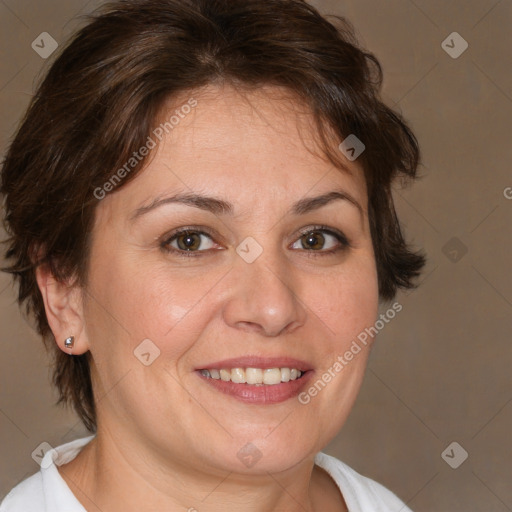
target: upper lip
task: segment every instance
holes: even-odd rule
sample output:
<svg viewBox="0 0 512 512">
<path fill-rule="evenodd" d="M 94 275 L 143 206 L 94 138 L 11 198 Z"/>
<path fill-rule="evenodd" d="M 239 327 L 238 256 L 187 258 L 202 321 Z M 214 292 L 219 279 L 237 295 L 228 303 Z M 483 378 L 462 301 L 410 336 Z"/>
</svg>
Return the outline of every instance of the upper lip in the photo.
<svg viewBox="0 0 512 512">
<path fill-rule="evenodd" d="M 276 357 L 264 357 L 251 355 L 234 358 L 226 359 L 206 364 L 195 369 L 199 370 L 203 369 L 244 368 L 294 368 L 304 372 L 312 369 L 311 365 L 305 361 L 286 356 Z"/>
</svg>

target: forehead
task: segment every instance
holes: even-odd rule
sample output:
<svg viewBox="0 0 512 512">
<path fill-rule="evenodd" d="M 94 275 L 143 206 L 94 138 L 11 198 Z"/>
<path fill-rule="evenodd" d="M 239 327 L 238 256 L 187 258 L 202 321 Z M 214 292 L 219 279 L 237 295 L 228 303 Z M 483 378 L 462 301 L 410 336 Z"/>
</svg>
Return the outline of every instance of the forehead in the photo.
<svg viewBox="0 0 512 512">
<path fill-rule="evenodd" d="M 161 140 L 153 135 L 155 143 L 145 168 L 129 183 L 107 198 L 104 207 L 128 210 L 138 207 L 143 200 L 177 190 L 214 193 L 234 203 L 250 205 L 247 210 L 263 205 L 265 197 L 283 202 L 291 202 L 313 189 L 322 192 L 341 185 L 366 208 L 366 191 L 363 171 L 357 163 L 346 160 L 344 170 L 337 169 L 326 157 L 321 149 L 314 119 L 309 109 L 283 88 L 267 87 L 241 92 L 229 86 L 219 87 L 210 85 L 199 91 L 184 94 L 165 105 L 155 123 L 156 129 L 160 128 Z M 193 108 L 182 108 L 192 103 Z"/>
</svg>

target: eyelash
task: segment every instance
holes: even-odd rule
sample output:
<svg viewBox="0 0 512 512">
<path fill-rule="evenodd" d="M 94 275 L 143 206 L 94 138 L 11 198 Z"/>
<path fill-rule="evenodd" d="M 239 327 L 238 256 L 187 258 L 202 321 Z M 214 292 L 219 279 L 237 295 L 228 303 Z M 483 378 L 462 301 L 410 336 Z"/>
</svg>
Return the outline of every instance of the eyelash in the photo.
<svg viewBox="0 0 512 512">
<path fill-rule="evenodd" d="M 314 232 L 322 232 L 332 236 L 340 243 L 336 248 L 325 250 L 313 250 L 301 249 L 306 253 L 308 257 L 327 256 L 343 251 L 351 247 L 351 243 L 343 233 L 323 225 L 316 225 L 301 230 L 298 240 L 305 235 Z M 185 227 L 177 230 L 172 233 L 163 240 L 160 245 L 163 250 L 168 253 L 173 253 L 181 257 L 198 257 L 204 255 L 200 253 L 208 252 L 208 250 L 198 251 L 186 251 L 169 247 L 171 242 L 182 234 L 190 233 L 194 234 L 205 235 L 213 240 L 213 234 L 204 228 L 192 227 Z"/>
</svg>

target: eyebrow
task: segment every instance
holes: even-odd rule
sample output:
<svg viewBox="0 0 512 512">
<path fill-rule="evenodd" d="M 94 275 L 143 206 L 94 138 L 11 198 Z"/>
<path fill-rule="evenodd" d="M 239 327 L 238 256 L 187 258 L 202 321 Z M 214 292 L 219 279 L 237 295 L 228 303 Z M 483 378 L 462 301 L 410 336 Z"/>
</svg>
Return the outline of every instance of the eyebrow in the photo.
<svg viewBox="0 0 512 512">
<path fill-rule="evenodd" d="M 157 197 L 152 202 L 147 205 L 137 208 L 130 217 L 130 221 L 134 221 L 144 215 L 164 205 L 174 203 L 183 204 L 203 210 L 208 211 L 216 215 L 233 215 L 234 209 L 233 204 L 221 199 L 209 196 L 192 193 L 179 193 L 165 197 Z M 362 218 L 364 218 L 363 208 L 347 191 L 335 190 L 318 196 L 301 199 L 294 203 L 288 212 L 294 215 L 302 215 L 318 209 L 336 200 L 341 200 L 346 201 L 357 208 Z"/>
</svg>

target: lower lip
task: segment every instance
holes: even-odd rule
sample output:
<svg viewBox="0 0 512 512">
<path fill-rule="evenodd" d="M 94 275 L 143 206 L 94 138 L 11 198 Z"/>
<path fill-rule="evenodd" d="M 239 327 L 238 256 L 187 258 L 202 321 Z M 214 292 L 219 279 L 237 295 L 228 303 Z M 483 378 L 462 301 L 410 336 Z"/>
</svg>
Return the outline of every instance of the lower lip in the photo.
<svg viewBox="0 0 512 512">
<path fill-rule="evenodd" d="M 198 375 L 203 381 L 219 391 L 225 394 L 247 403 L 260 404 L 273 404 L 283 402 L 298 395 L 306 386 L 314 371 L 308 370 L 298 379 L 274 385 L 261 385 L 239 384 L 219 379 L 215 379 L 203 376 L 199 371 Z"/>
</svg>

